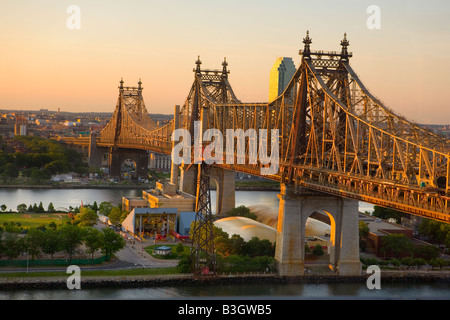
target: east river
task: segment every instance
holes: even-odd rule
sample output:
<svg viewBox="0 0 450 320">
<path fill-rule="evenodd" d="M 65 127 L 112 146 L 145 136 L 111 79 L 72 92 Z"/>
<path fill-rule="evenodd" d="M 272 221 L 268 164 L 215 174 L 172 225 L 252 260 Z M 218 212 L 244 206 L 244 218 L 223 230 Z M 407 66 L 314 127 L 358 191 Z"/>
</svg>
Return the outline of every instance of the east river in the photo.
<svg viewBox="0 0 450 320">
<path fill-rule="evenodd" d="M 380 290 L 369 290 L 365 284 L 357 283 L 305 283 L 283 284 L 246 283 L 240 284 L 213 286 L 169 286 L 165 287 L 109 289 L 61 290 L 32 290 L 0 291 L 0 300 L 18 299 L 36 300 L 71 299 L 165 299 L 186 299 L 198 297 L 207 298 L 220 298 L 224 297 L 250 299 L 303 299 L 346 298 L 369 299 L 450 299 L 450 287 L 448 283 L 383 283 Z M 0 189 L 0 204 L 5 204 L 8 209 L 15 210 L 18 204 L 24 203 L 28 206 L 42 201 L 45 209 L 51 201 L 56 209 L 79 206 L 83 204 L 91 204 L 95 201 L 99 204 L 105 200 L 114 204 L 121 202 L 121 196 L 135 197 L 141 195 L 141 190 L 119 189 L 6 189 Z M 236 206 L 245 205 L 250 207 L 256 205 L 277 210 L 278 206 L 277 191 L 236 191 Z M 360 202 L 360 211 L 371 211 L 373 206 Z M 215 192 L 211 191 L 212 207 L 215 208 Z"/>
</svg>

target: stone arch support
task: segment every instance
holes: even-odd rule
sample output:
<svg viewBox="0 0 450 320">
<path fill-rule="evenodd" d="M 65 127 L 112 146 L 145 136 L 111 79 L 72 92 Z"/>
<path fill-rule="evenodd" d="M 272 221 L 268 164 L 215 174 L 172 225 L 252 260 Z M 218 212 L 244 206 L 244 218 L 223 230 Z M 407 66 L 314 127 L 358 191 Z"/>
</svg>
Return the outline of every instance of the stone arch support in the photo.
<svg viewBox="0 0 450 320">
<path fill-rule="evenodd" d="M 361 264 L 359 258 L 358 201 L 356 201 L 319 193 L 312 192 L 305 189 L 298 189 L 282 184 L 279 196 L 280 202 L 278 220 L 275 258 L 277 262 L 279 274 L 283 276 L 296 276 L 304 274 L 305 227 L 308 217 L 315 212 L 322 212 L 329 216 L 331 222 L 330 249 L 330 267 L 341 275 L 361 275 Z"/>
</svg>

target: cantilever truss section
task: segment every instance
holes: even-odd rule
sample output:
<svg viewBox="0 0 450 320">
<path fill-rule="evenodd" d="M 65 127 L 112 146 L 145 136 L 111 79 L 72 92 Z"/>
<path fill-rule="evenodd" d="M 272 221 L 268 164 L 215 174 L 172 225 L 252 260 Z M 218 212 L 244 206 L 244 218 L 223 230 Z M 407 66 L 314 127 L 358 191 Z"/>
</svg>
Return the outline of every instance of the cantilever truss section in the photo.
<svg viewBox="0 0 450 320">
<path fill-rule="evenodd" d="M 349 63 L 352 54 L 347 52 L 348 42 L 344 37 L 341 52 L 310 51 L 311 41 L 306 41 L 300 65 L 284 92 L 276 99 L 268 103 L 242 103 L 235 96 L 227 79 L 218 72 L 208 73 L 198 67 L 190 92 L 181 112 L 182 126 L 191 130 L 193 122 L 199 119 L 200 110 L 207 109 L 207 129 L 218 129 L 223 135 L 223 141 L 227 141 L 227 129 L 244 131 L 266 129 L 269 135 L 266 150 L 270 150 L 271 130 L 278 130 L 279 144 L 279 172 L 266 178 L 294 185 L 299 185 L 315 190 L 355 199 L 443 221 L 450 222 L 449 198 L 450 186 L 450 150 L 448 141 L 428 130 L 398 115 L 386 106 L 367 89 Z M 245 136 L 245 161 L 239 161 L 236 149 L 232 155 L 224 153 L 222 167 L 255 175 L 259 175 L 264 164 L 259 161 L 249 163 L 250 138 Z M 237 137 L 232 139 L 237 145 Z"/>
<path fill-rule="evenodd" d="M 372 94 L 367 89 L 349 64 L 349 56 L 343 48 L 342 53 L 304 50 L 302 63 L 283 94 L 275 101 L 270 103 L 287 115 L 286 121 L 292 124 L 289 134 L 283 138 L 287 146 L 281 171 L 282 181 L 302 185 L 319 190 L 351 197 L 372 203 L 390 207 L 444 221 L 450 222 L 449 215 L 447 194 L 450 190 L 449 178 L 450 168 L 450 146 L 447 140 L 420 126 L 397 115 Z"/>
<path fill-rule="evenodd" d="M 450 223 L 450 148 L 447 140 L 397 114 L 387 107 L 367 89 L 349 63 L 352 54 L 347 52 L 348 42 L 344 37 L 341 52 L 310 51 L 311 38 L 307 35 L 300 65 L 283 93 L 275 101 L 259 103 L 243 103 L 237 99 L 228 80 L 228 62 L 224 61 L 222 70 L 202 70 L 200 58 L 196 63 L 194 81 L 179 115 L 180 127 L 190 131 L 193 140 L 194 123 L 202 118 L 204 129 L 217 129 L 222 133 L 223 142 L 233 141 L 234 145 L 230 155 L 223 149 L 223 159 L 213 165 L 255 175 L 261 175 L 261 168 L 271 165 L 262 162 L 259 151 L 257 161 L 250 161 L 251 145 L 258 136 L 253 137 L 248 133 L 252 130 L 258 135 L 261 129 L 266 129 L 267 135 L 265 150 L 271 150 L 271 145 L 277 137 L 279 154 L 279 169 L 277 173 L 265 177 L 279 182 L 367 202 Z M 159 129 L 139 118 L 143 103 L 136 90 L 121 89 L 116 109 L 110 122 L 101 133 L 98 145 L 107 146 L 131 147 L 171 154 L 172 147 L 171 134 L 175 128 L 173 120 Z M 245 133 L 244 141 L 235 134 L 239 130 Z M 228 137 L 228 129 L 234 136 Z M 259 140 L 258 147 L 265 144 Z M 272 136 L 272 130 L 279 133 Z"/>
</svg>

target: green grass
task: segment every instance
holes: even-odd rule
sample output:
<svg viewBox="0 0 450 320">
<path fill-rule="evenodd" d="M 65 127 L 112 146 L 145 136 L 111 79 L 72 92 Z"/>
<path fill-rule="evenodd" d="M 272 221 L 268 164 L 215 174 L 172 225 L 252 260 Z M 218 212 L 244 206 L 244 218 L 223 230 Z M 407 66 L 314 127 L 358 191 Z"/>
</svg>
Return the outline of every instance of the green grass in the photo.
<svg viewBox="0 0 450 320">
<path fill-rule="evenodd" d="M 27 213 L 23 214 L 17 213 L 0 213 L 0 225 L 2 225 L 6 222 L 10 223 L 11 222 L 20 223 L 22 228 L 34 228 L 39 226 L 44 225 L 48 226 L 49 223 L 54 222 L 58 225 L 62 224 L 71 219 L 65 214 L 63 213 L 48 214 L 50 213 Z"/>
<path fill-rule="evenodd" d="M 168 267 L 164 268 L 147 268 L 129 269 L 107 270 L 81 270 L 81 276 L 136 276 L 155 275 L 159 275 L 178 274 L 176 267 Z M 0 278 L 28 277 L 68 277 L 68 275 L 65 271 L 33 272 L 26 273 L 26 271 L 22 271 L 7 273 L 0 273 Z"/>
</svg>

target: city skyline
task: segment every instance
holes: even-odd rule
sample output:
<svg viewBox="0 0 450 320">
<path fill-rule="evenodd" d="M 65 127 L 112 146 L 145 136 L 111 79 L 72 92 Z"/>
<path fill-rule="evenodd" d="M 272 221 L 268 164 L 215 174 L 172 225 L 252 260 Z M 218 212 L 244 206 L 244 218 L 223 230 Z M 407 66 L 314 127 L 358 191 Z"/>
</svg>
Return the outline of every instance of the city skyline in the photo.
<svg viewBox="0 0 450 320">
<path fill-rule="evenodd" d="M 446 76 L 450 68 L 448 53 L 450 46 L 450 25 L 446 20 L 450 11 L 450 5 L 443 1 L 430 1 L 425 4 L 416 1 L 378 2 L 350 1 L 311 3 L 300 1 L 229 1 L 225 4 L 217 1 L 169 1 L 165 2 L 137 1 L 126 3 L 115 1 L 27 1 L 0 4 L 3 14 L 0 25 L 4 31 L 0 36 L 0 41 L 5 44 L 0 52 L 0 109 L 33 110 L 46 109 L 73 112 L 113 112 L 117 98 L 117 88 L 122 77 L 126 86 L 135 86 L 142 79 L 144 100 L 149 113 L 171 113 L 175 104 L 182 105 L 187 97 L 193 78 L 194 62 L 199 54 L 204 68 L 221 69 L 221 63 L 226 56 L 231 72 L 229 78 L 237 96 L 242 102 L 264 102 L 268 100 L 270 70 L 278 56 L 291 57 L 297 67 L 301 58 L 297 53 L 303 47 L 302 40 L 308 29 L 313 42 L 311 46 L 313 50 L 340 50 L 340 42 L 345 31 L 354 55 L 350 61 L 370 90 L 396 113 L 416 122 L 435 124 L 446 124 L 450 122 L 450 109 L 444 97 L 449 82 Z M 370 29 L 366 22 L 372 15 L 366 11 L 371 4 L 380 7 L 381 29 Z M 79 9 L 79 29 L 68 28 L 68 21 L 74 13 L 67 9 L 73 4 Z"/>
</svg>

